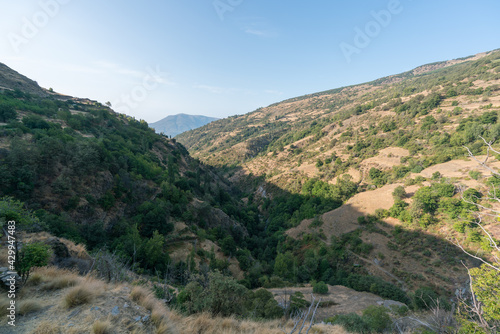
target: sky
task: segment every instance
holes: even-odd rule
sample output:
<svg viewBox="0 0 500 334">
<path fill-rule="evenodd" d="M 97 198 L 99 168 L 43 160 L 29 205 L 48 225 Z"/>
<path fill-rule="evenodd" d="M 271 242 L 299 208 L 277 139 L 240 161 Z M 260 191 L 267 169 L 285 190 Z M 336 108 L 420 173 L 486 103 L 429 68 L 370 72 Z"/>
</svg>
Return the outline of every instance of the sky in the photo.
<svg viewBox="0 0 500 334">
<path fill-rule="evenodd" d="M 179 113 L 223 118 L 228 116 L 246 113 L 289 98 L 364 82 L 406 71 L 427 63 L 463 57 L 500 48 L 500 2 L 495 0 L 460 1 L 440 0 L 327 0 L 304 1 L 224 0 L 105 0 L 28 0 L 18 1 L 0 0 L 0 62 L 38 82 L 42 87 L 52 88 L 59 93 L 111 103 L 114 110 L 151 122 Z"/>
</svg>

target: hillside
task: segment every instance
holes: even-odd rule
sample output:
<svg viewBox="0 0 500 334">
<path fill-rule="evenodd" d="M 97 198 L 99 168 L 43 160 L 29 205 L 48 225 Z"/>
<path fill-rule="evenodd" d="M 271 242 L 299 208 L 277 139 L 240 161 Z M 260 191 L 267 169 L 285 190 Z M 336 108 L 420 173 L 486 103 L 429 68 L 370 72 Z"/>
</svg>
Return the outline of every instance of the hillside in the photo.
<svg viewBox="0 0 500 334">
<path fill-rule="evenodd" d="M 218 332 L 222 322 L 229 333 L 248 321 L 286 321 L 309 307 L 311 298 L 303 295 L 313 291 L 324 298 L 317 315 L 319 319 L 349 327 L 354 322 L 366 333 L 388 329 L 392 322 L 414 319 L 431 320 L 437 302 L 444 312 L 450 312 L 458 294 L 469 289 L 467 269 L 480 266 L 456 246 L 457 242 L 484 259 L 491 259 L 492 245 L 474 222 L 481 208 L 497 208 L 487 192 L 500 186 L 497 179 L 466 157 L 466 146 L 480 159 L 487 151 L 481 136 L 490 141 L 500 135 L 500 52 L 496 51 L 462 59 L 423 66 L 413 71 L 363 84 L 295 98 L 244 115 L 216 121 L 172 139 L 154 132 L 147 123 L 118 113 L 94 101 L 52 94 L 41 96 L 9 87 L 0 93 L 0 225 L 14 219 L 19 226 L 20 250 L 28 246 L 53 255 L 66 254 L 63 260 L 50 262 L 57 267 L 76 270 L 95 279 L 96 300 L 110 323 L 141 333 L 135 324 L 113 318 L 113 307 L 106 299 L 140 304 L 143 298 L 127 296 L 127 284 L 146 285 L 162 301 L 158 313 L 141 304 L 125 314 L 156 317 L 143 330 L 178 333 L 198 320 Z M 33 330 L 41 319 L 75 317 L 75 332 L 90 330 L 84 319 L 98 320 L 86 305 L 60 317 L 47 299 L 58 299 L 47 292 L 52 278 L 42 273 L 34 282 L 27 280 L 23 290 L 36 293 L 48 310 L 29 324 Z M 79 244 L 73 248 L 89 250 L 84 260 L 66 253 L 56 238 Z M 496 238 L 500 237 L 497 222 L 485 219 L 486 229 Z M 2 247 L 0 266 L 8 265 L 6 247 Z M 245 323 L 252 334 L 262 328 L 258 323 Z M 317 332 L 333 332 L 339 328 L 328 324 Z M 488 157 L 492 168 L 500 167 L 497 156 Z M 386 326 L 376 330 L 371 313 Z M 72 286 L 85 285 L 80 277 L 72 279 Z M 438 325 L 429 322 L 427 327 L 435 331 Z M 26 278 L 22 265 L 15 268 Z M 118 286 L 104 286 L 103 279 Z M 279 330 L 278 322 L 274 322 L 272 332 Z"/>
<path fill-rule="evenodd" d="M 28 78 L 13 70 L 4 64 L 0 63 L 0 90 L 5 90 L 5 89 L 13 91 L 16 90 L 20 91 L 25 92 L 39 96 L 48 96 L 48 92 L 42 88 L 34 81 Z"/>
<path fill-rule="evenodd" d="M 41 222 L 44 229 L 60 237 L 65 237 L 87 245 L 92 251 L 108 246 L 122 255 L 125 261 L 134 261 L 136 266 L 152 273 L 156 270 L 163 271 L 170 265 L 174 266 L 169 257 L 174 250 L 184 249 L 175 258 L 176 263 L 187 262 L 193 240 L 197 238 L 197 227 L 202 216 L 204 229 L 217 228 L 223 233 L 238 231 L 243 235 L 247 234 L 246 228 L 220 208 L 222 194 L 225 202 L 236 208 L 244 204 L 230 195 L 235 191 L 214 169 L 203 165 L 190 157 L 185 148 L 174 140 L 154 133 L 145 122 L 121 115 L 94 101 L 53 95 L 42 97 L 20 91 L 7 90 L 0 94 L 0 121 L 4 122 L 0 128 L 0 196 L 8 196 L 25 204 Z M 222 269 L 241 275 L 236 260 L 227 261 L 214 242 L 207 240 L 203 242 L 207 253 L 194 254 L 191 258 L 201 263 L 218 260 Z M 159 251 L 152 261 L 150 245 L 155 241 Z M 177 274 L 182 275 L 184 268 Z"/>
<path fill-rule="evenodd" d="M 179 135 L 177 139 L 186 146 L 193 156 L 208 164 L 224 168 L 228 177 L 252 194 L 253 201 L 263 203 L 264 209 L 270 208 L 270 227 L 274 222 L 286 230 L 287 237 L 302 239 L 304 248 L 314 242 L 330 244 L 343 243 L 349 235 L 366 245 L 366 252 L 359 248 L 356 255 L 370 273 L 413 289 L 425 283 L 452 291 L 460 286 L 465 274 L 456 253 L 447 253 L 450 249 L 445 240 L 458 240 L 486 256 L 489 252 L 488 241 L 482 237 L 470 222 L 474 215 L 466 213 L 468 208 L 460 206 L 461 190 L 487 197 L 492 185 L 491 174 L 481 169 L 475 161 L 465 159 L 467 145 L 475 155 L 485 154 L 486 146 L 480 136 L 490 140 L 498 138 L 500 102 L 500 51 L 493 51 L 461 59 L 422 66 L 414 70 L 363 84 L 308 95 L 280 102 L 244 115 L 227 118 Z M 297 194 L 297 202 L 284 220 L 273 217 L 272 210 L 284 204 L 292 206 L 293 200 L 287 200 L 287 193 Z M 354 196 L 339 196 L 338 189 L 344 189 L 352 181 L 356 188 Z M 300 263 L 306 253 L 293 247 L 290 240 L 288 246 Z M 495 238 L 500 238 L 496 223 L 486 226 Z M 432 201 L 432 206 L 422 208 L 423 197 Z M 403 187 L 403 197 L 393 196 L 395 189 Z M 498 163 L 490 159 L 492 166 L 499 167 Z M 430 251 L 421 245 L 433 245 Z M 299 196 L 311 196 L 310 200 Z M 486 200 L 483 205 L 490 206 Z"/>
<path fill-rule="evenodd" d="M 174 137 L 181 133 L 198 128 L 218 119 L 211 117 L 196 115 L 178 114 L 176 115 L 170 115 L 156 122 L 149 124 L 151 128 L 155 129 L 156 133 L 163 134 Z"/>
</svg>

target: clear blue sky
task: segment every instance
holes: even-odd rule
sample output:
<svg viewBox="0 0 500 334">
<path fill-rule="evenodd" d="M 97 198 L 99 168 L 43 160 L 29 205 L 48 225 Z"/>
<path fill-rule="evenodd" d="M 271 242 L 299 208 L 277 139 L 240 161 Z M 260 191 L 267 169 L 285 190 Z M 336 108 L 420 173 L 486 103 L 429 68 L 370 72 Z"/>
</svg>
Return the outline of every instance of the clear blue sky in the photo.
<svg viewBox="0 0 500 334">
<path fill-rule="evenodd" d="M 33 79 L 43 86 L 67 94 L 95 99 L 102 102 L 111 101 L 118 110 L 149 122 L 177 113 L 200 114 L 218 117 L 240 114 L 292 97 L 358 83 L 405 71 L 426 63 L 466 56 L 500 47 L 500 2 L 495 0 L 461 1 L 393 0 L 337 1 L 191 0 L 147 0 L 143 1 L 117 0 L 64 0 L 14 1 L 0 0 L 0 61 Z M 382 16 L 382 23 L 377 23 L 371 13 L 392 10 L 391 17 Z M 340 45 L 348 45 L 357 50 L 346 58 Z M 369 31 L 368 40 L 356 36 L 356 28 Z"/>
</svg>

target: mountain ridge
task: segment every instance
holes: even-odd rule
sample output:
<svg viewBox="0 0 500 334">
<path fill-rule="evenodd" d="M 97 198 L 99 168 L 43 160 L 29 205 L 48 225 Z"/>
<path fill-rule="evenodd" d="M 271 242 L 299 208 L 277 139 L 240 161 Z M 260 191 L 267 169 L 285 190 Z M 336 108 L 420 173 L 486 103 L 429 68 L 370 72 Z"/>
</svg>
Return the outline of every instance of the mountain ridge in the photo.
<svg viewBox="0 0 500 334">
<path fill-rule="evenodd" d="M 211 117 L 200 115 L 193 115 L 181 113 L 174 115 L 170 115 L 158 121 L 149 124 L 150 127 L 154 129 L 158 133 L 162 133 L 174 137 L 186 131 L 192 130 L 200 127 L 214 121 L 218 120 L 218 118 Z"/>
<path fill-rule="evenodd" d="M 30 79 L 0 62 L 0 89 L 5 89 L 13 91 L 17 90 L 37 95 L 43 97 L 45 97 L 49 95 L 47 91 L 38 85 L 36 81 Z"/>
</svg>

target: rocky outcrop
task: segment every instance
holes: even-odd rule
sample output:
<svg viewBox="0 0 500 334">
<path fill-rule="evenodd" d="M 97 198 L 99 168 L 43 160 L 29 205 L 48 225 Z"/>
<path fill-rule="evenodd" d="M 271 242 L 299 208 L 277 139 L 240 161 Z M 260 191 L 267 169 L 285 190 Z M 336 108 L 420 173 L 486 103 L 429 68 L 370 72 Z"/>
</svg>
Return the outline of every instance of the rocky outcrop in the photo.
<svg viewBox="0 0 500 334">
<path fill-rule="evenodd" d="M 1 267 L 0 270 L 0 284 L 8 290 L 11 290 L 12 283 L 14 282 L 14 283 L 16 290 L 21 286 L 21 277 L 14 271 L 10 271 L 9 268 L 5 267 Z"/>
</svg>

